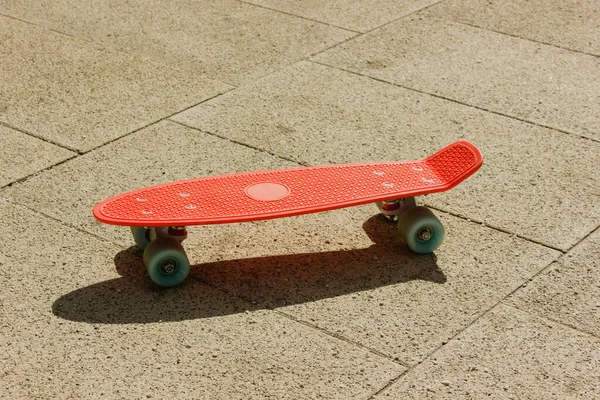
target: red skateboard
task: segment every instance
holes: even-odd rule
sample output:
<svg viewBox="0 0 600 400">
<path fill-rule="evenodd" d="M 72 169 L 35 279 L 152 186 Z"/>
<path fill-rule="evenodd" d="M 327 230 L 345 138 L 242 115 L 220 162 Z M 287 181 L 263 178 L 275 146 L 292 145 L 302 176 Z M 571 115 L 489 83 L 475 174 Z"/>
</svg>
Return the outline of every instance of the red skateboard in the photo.
<svg viewBox="0 0 600 400">
<path fill-rule="evenodd" d="M 144 262 L 151 278 L 157 285 L 167 287 L 176 286 L 184 280 L 189 272 L 189 262 L 181 243 L 187 236 L 186 226 L 254 221 L 312 213 L 375 202 L 387 218 L 398 221 L 399 233 L 412 251 L 419 253 L 430 253 L 439 247 L 444 237 L 444 227 L 429 209 L 416 205 L 415 196 L 450 190 L 479 169 L 483 161 L 482 155 L 475 146 L 463 140 L 452 144 L 422 161 L 415 161 L 338 165 L 240 173 L 181 181 L 140 189 L 110 198 L 96 205 L 92 211 L 96 219 L 104 223 L 131 227 L 136 245 L 144 251 Z"/>
</svg>

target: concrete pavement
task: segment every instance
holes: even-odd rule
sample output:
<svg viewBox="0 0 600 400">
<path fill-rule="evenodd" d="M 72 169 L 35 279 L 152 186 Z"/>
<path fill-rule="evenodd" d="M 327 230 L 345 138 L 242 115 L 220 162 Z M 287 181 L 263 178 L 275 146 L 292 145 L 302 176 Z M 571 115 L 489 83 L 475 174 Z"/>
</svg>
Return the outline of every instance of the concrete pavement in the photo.
<svg viewBox="0 0 600 400">
<path fill-rule="evenodd" d="M 0 271 L 0 399 L 140 398 L 239 399 L 588 399 L 600 397 L 600 303 L 600 6 L 593 0 L 523 0 L 289 1 L 285 0 L 217 1 L 0 1 Z M 271 221 L 192 228 L 185 246 L 193 267 L 187 282 L 174 289 L 159 289 L 151 283 L 127 229 L 99 224 L 91 216 L 92 205 L 109 196 L 153 184 L 220 173 L 312 165 L 421 158 L 460 138 L 479 146 L 486 161 L 479 172 L 454 190 L 422 198 L 446 226 L 446 240 L 434 255 L 418 256 L 410 252 L 373 205 Z"/>
</svg>

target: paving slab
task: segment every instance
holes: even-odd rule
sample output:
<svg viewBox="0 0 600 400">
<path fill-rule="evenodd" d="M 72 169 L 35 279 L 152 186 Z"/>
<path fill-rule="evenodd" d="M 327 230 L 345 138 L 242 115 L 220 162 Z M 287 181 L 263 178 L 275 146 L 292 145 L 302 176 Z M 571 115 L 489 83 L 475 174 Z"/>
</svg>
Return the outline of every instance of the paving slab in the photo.
<svg viewBox="0 0 600 400">
<path fill-rule="evenodd" d="M 405 89 L 366 77 L 307 62 L 301 62 L 278 73 L 213 99 L 172 117 L 176 121 L 310 165 L 333 163 L 418 159 L 426 156 L 455 140 L 466 139 L 480 147 L 485 159 L 483 168 L 467 181 L 449 192 L 428 196 L 425 202 L 438 208 L 497 227 L 566 251 L 600 224 L 600 189 L 599 185 L 600 145 L 591 141 Z"/>
<path fill-rule="evenodd" d="M 32 22 L 36 24 L 129 53 L 141 54 L 161 63 L 167 63 L 235 85 L 252 80 L 353 37 L 355 33 L 320 23 L 232 0 L 221 0 L 217 2 L 209 0 L 175 2 L 166 0 L 149 2 L 142 0 L 116 2 L 108 0 L 96 1 L 92 4 L 66 0 L 52 2 L 52 8 L 37 1 L 0 1 L 0 13 Z"/>
<path fill-rule="evenodd" d="M 186 245 L 191 258 L 202 262 L 194 267 L 193 276 L 262 307 L 272 308 L 379 352 L 408 365 L 416 364 L 471 323 L 478 317 L 555 259 L 561 253 L 446 214 L 437 213 L 446 228 L 446 239 L 434 255 L 420 256 L 410 252 L 397 234 L 395 225 L 376 215 L 375 206 L 364 206 L 338 211 L 248 225 L 242 230 L 239 226 L 219 227 L 203 227 L 192 234 Z"/>
<path fill-rule="evenodd" d="M 314 59 L 320 62 L 414 89 L 557 129 L 600 140 L 600 79 L 600 62 L 598 57 L 571 51 L 435 17 L 424 11 L 415 14 L 317 55 Z"/>
<path fill-rule="evenodd" d="M 594 0 L 579 0 L 575 1 L 547 0 L 540 2 L 533 2 L 526 0 L 491 0 L 484 2 L 477 0 L 451 0 L 437 3 L 430 11 L 434 14 L 455 21 L 480 27 L 565 48 L 595 55 L 600 55 L 600 4 Z"/>
<path fill-rule="evenodd" d="M 506 303 L 530 313 L 555 320 L 600 337 L 600 231 L 596 231 L 553 265 L 553 267 L 527 284 L 508 299 Z"/>
<path fill-rule="evenodd" d="M 2 57 L 0 68 L 0 121 L 44 139 L 78 151 L 86 151 L 207 99 L 231 88 L 223 83 L 203 78 L 199 75 L 151 62 L 144 58 L 123 53 L 0 15 L 0 50 Z"/>
<path fill-rule="evenodd" d="M 322 1 L 314 0 L 298 2 L 292 2 L 284 0 L 245 0 L 245 2 L 258 5 L 296 15 L 358 32 L 366 32 L 397 19 L 401 18 L 414 12 L 439 2 L 439 0 L 406 0 L 401 2 L 390 0 L 332 0 Z"/>
<path fill-rule="evenodd" d="M 0 149 L 0 163 L 4 166 L 0 171 L 0 187 L 7 185 L 17 180 L 24 178 L 29 175 L 58 163 L 76 155 L 75 153 L 68 150 L 7 127 L 0 125 L 0 135 L 2 146 Z"/>
<path fill-rule="evenodd" d="M 77 158 L 6 189 L 0 193 L 0 197 L 8 197 L 19 203 L 69 224 L 123 244 L 132 242 L 128 230 L 98 223 L 92 216 L 92 209 L 95 204 L 106 198 L 128 191 L 166 182 L 203 176 L 254 170 L 292 167 L 298 165 L 268 154 L 168 121 L 162 121 L 94 151 Z"/>
<path fill-rule="evenodd" d="M 155 290 L 140 275 L 144 272 L 125 258 L 120 259 L 130 276 L 123 278 L 114 270 L 113 255 L 119 248 L 18 206 L 0 201 L 0 213 L 4 222 L 0 230 L 0 237 L 12 238 L 0 252 L 3 315 L 0 321 L 0 372 L 1 376 L 0 393 L 7 398 L 182 398 L 223 399 L 308 398 L 364 399 L 405 370 L 403 366 L 272 312 L 258 310 L 211 287 L 192 281 L 175 290 Z M 18 230 L 29 235 L 13 235 Z"/>
<path fill-rule="evenodd" d="M 388 389 L 373 398 L 377 400 L 388 399 L 477 399 L 485 398 L 504 399 L 589 399 L 600 397 L 600 382 L 597 377 L 600 366 L 600 339 L 552 322 L 538 318 L 508 306 L 498 306 L 434 354 L 427 360 L 404 375 Z"/>
</svg>

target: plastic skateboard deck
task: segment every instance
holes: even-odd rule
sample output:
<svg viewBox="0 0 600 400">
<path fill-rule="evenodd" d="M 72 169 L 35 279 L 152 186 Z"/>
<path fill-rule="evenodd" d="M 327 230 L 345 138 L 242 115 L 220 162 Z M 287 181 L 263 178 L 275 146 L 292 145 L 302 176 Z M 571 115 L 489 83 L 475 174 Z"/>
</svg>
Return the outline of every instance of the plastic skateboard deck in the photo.
<svg viewBox="0 0 600 400">
<path fill-rule="evenodd" d="M 380 209 L 385 216 L 397 222 L 399 233 L 410 249 L 418 253 L 431 253 L 442 243 L 445 233 L 441 223 L 428 208 L 416 205 L 414 196 L 444 191 L 457 185 L 475 172 L 482 164 L 482 157 L 478 149 L 468 142 L 461 141 L 452 144 L 422 161 L 375 163 L 298 168 L 283 170 L 250 172 L 208 177 L 170 183 L 137 190 L 110 198 L 96 205 L 92 213 L 99 221 L 110 224 L 130 226 L 136 245 L 144 251 L 143 258 L 150 277 L 158 286 L 171 287 L 183 282 L 189 273 L 190 263 L 181 242 L 188 236 L 184 226 L 241 222 L 285 217 L 329 210 L 380 201 Z"/>
<path fill-rule="evenodd" d="M 421 161 L 412 161 L 337 165 L 239 173 L 174 182 L 133 191 L 110 198 L 96 205 L 92 214 L 101 222 L 109 224 L 138 227 L 156 227 L 200 225 L 251 221 L 285 217 L 438 192 L 449 190 L 463 181 L 479 169 L 483 161 L 482 155 L 475 146 L 465 141 L 458 141 Z"/>
</svg>

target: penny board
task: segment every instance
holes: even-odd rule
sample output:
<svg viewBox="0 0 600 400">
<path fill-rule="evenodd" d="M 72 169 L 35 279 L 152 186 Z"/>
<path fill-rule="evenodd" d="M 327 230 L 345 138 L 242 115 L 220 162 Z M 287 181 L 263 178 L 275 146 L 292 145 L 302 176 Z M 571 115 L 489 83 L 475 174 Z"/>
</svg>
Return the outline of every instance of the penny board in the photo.
<svg viewBox="0 0 600 400">
<path fill-rule="evenodd" d="M 100 222 L 116 225 L 153 227 L 168 226 L 184 226 L 241 222 L 271 219 L 324 211 L 375 202 L 445 191 L 454 187 L 478 170 L 483 162 L 482 155 L 474 145 L 465 141 L 458 141 L 421 161 L 387 162 L 309 167 L 278 170 L 248 172 L 199 178 L 158 185 L 118 195 L 103 201 L 94 207 L 93 214 Z"/>
</svg>

